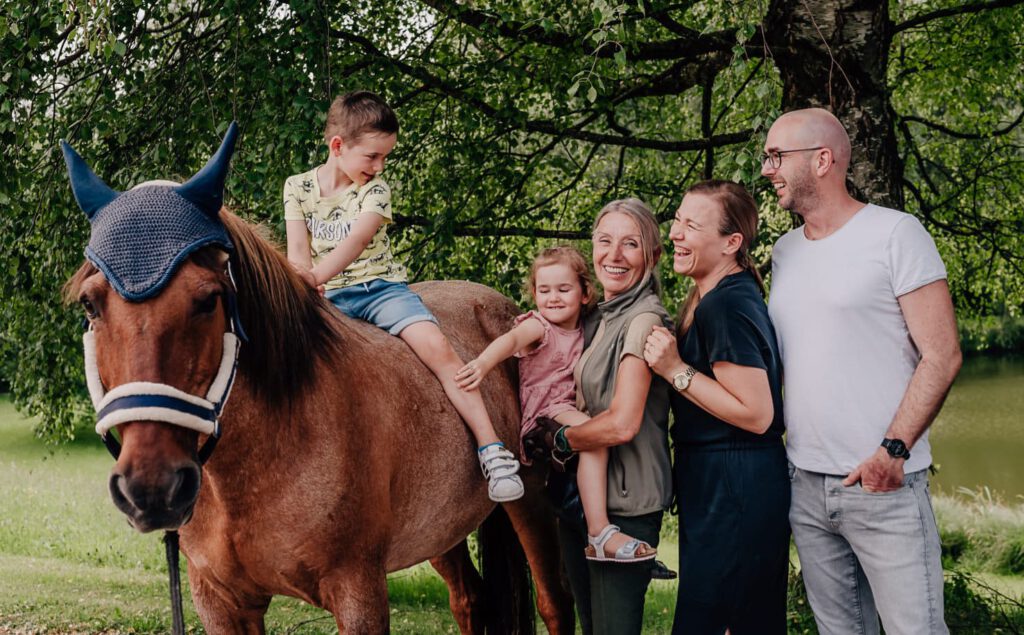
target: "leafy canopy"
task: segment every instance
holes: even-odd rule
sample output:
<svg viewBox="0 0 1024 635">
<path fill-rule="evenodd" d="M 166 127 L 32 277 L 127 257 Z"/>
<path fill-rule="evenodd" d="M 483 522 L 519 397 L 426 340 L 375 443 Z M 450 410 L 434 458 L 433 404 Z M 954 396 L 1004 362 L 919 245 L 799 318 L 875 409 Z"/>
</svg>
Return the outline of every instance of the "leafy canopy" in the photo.
<svg viewBox="0 0 1024 635">
<path fill-rule="evenodd" d="M 764 203 L 762 238 L 754 253 L 765 263 L 773 241 L 795 221 L 776 207 L 759 176 L 758 156 L 766 127 L 792 98 L 784 93 L 799 65 L 830 65 L 828 60 L 771 45 L 761 25 L 789 20 L 762 1 L 614 2 L 379 0 L 265 2 L 234 0 L 170 3 L 102 0 L 58 3 L 0 0 L 0 137 L 6 161 L 0 174 L 2 302 L 0 306 L 0 372 L 22 410 L 42 416 L 39 433 L 51 439 L 67 438 L 91 415 L 85 398 L 79 339 L 81 315 L 60 303 L 60 285 L 79 265 L 89 229 L 67 186 L 57 140 L 68 138 L 110 185 L 123 190 L 147 178 L 187 178 L 207 159 L 230 120 L 239 120 L 243 132 L 228 189 L 235 210 L 283 230 L 280 193 L 284 179 L 324 160 L 321 133 L 325 109 L 336 93 L 365 87 L 384 95 L 398 110 L 403 130 L 386 175 L 396 193 L 396 246 L 417 278 L 470 278 L 493 286 L 527 305 L 520 285 L 534 251 L 552 241 L 573 241 L 586 252 L 591 220 L 603 204 L 618 197 L 640 196 L 667 221 L 687 184 L 709 176 L 744 181 Z M 932 231 L 948 265 L 957 306 L 962 315 L 1020 315 L 1024 293 L 1021 270 L 1024 215 L 1024 142 L 1022 1 L 997 0 L 966 5 L 949 0 L 930 0 L 879 7 L 892 30 L 891 44 L 875 28 L 856 35 L 881 41 L 887 56 L 862 63 L 884 65 L 882 99 L 892 107 L 897 144 L 880 150 L 901 161 L 906 205 Z M 807 0 L 838 60 L 850 36 L 824 19 L 850 9 L 850 0 Z M 666 303 L 673 306 L 685 292 L 685 282 L 665 270 Z"/>
</svg>

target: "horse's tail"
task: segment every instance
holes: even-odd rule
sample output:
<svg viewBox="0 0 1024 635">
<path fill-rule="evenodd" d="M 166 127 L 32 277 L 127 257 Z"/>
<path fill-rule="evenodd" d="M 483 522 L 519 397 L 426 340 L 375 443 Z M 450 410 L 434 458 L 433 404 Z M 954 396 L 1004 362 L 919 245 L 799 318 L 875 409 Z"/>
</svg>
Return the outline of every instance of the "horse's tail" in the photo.
<svg viewBox="0 0 1024 635">
<path fill-rule="evenodd" d="M 532 587 L 527 559 L 509 518 L 499 504 L 479 528 L 478 536 L 481 567 L 489 605 L 486 627 L 489 634 L 534 634 L 535 628 Z"/>
</svg>

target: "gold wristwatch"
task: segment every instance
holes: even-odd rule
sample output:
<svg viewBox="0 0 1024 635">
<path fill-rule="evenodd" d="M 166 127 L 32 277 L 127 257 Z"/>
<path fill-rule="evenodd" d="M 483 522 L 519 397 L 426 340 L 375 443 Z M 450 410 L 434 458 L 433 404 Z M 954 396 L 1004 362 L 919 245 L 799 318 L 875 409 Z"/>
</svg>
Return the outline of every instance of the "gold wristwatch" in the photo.
<svg viewBox="0 0 1024 635">
<path fill-rule="evenodd" d="M 685 392 L 689 387 L 693 377 L 697 374 L 697 370 L 693 366 L 687 365 L 684 370 L 674 375 L 672 381 L 673 387 L 679 392 Z"/>
</svg>

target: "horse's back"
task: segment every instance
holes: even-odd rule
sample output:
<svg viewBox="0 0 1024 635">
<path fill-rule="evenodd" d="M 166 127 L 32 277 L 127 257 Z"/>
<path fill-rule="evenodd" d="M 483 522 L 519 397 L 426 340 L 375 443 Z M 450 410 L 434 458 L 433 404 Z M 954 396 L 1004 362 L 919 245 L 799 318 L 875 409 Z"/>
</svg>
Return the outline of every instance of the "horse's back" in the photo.
<svg viewBox="0 0 1024 635">
<path fill-rule="evenodd" d="M 393 520 L 391 546 L 387 558 L 389 570 L 404 568 L 448 549 L 474 529 L 492 508 L 476 458 L 474 439 L 432 374 L 403 343 L 378 330 L 377 334 L 359 324 L 357 329 L 383 352 L 375 362 L 389 369 L 394 383 L 373 388 L 386 411 L 377 423 L 383 441 L 392 447 L 390 487 Z M 518 310 L 509 299 L 487 286 L 465 281 L 433 281 L 411 285 L 438 319 L 440 328 L 465 362 L 479 354 L 491 340 L 508 330 Z M 498 435 L 510 448 L 518 448 L 519 406 L 514 363 L 496 366 L 479 388 Z"/>
<path fill-rule="evenodd" d="M 385 567 L 389 571 L 399 570 L 444 553 L 473 531 L 493 509 L 477 459 L 475 440 L 437 380 L 406 343 L 372 324 L 339 316 L 343 356 L 320 368 L 321 390 L 302 399 L 303 419 L 309 423 L 296 467 L 304 473 L 295 477 L 295 483 L 307 483 L 299 493 L 291 492 L 287 500 L 302 496 L 310 508 L 286 523 L 300 524 L 329 542 L 352 543 L 348 532 L 360 531 L 367 536 L 382 536 L 385 543 Z M 453 280 L 412 285 L 438 320 L 440 327 L 462 360 L 469 360 L 510 327 L 517 308 L 508 299 L 484 285 Z M 497 433 L 509 448 L 518 448 L 519 416 L 518 389 L 514 361 L 495 367 L 479 388 Z M 257 418 L 257 412 L 243 412 L 236 402 L 233 413 Z M 354 505 L 360 516 L 350 515 Z"/>
<path fill-rule="evenodd" d="M 410 287 L 418 293 L 437 318 L 443 331 L 466 361 L 476 355 L 494 339 L 508 330 L 517 312 L 515 305 L 505 296 L 490 287 L 469 281 L 431 281 L 414 284 Z M 459 350 L 460 346 L 466 350 Z"/>
</svg>

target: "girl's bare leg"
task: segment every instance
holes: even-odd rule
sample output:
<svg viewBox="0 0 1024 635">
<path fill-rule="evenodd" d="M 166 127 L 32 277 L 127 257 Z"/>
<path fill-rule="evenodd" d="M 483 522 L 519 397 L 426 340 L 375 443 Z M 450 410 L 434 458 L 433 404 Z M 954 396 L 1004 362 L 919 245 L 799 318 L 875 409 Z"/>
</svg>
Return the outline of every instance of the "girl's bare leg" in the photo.
<svg viewBox="0 0 1024 635">
<path fill-rule="evenodd" d="M 579 462 L 577 474 L 577 482 L 588 528 L 588 534 L 593 537 L 597 537 L 607 525 L 611 524 L 607 512 L 607 476 L 608 454 L 607 448 L 579 452 Z M 576 410 L 569 410 L 554 416 L 555 421 L 563 425 L 579 425 L 589 420 L 590 416 Z M 627 534 L 619 532 L 611 537 L 605 546 L 606 555 L 614 554 L 619 548 L 634 538 Z M 648 551 L 642 547 L 636 552 L 639 557 Z"/>
</svg>

